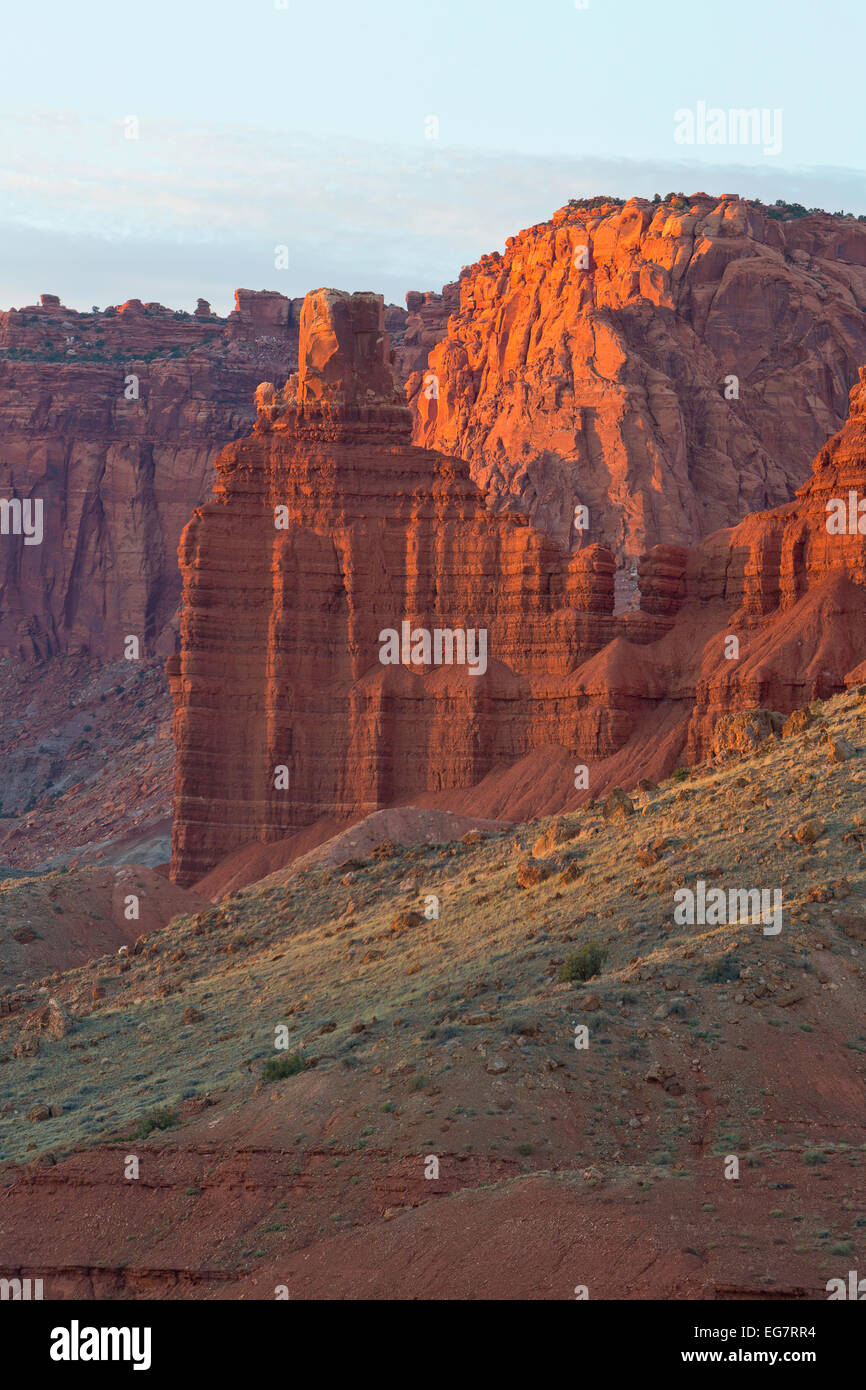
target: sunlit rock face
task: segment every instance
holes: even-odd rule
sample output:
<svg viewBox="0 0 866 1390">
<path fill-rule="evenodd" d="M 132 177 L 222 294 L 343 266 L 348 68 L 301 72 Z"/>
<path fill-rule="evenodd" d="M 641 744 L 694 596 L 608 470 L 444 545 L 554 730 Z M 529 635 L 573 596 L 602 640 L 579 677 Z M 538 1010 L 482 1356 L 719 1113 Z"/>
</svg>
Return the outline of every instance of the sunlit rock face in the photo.
<svg viewBox="0 0 866 1390">
<path fill-rule="evenodd" d="M 497 509 L 520 508 L 540 528 L 571 546 L 606 543 L 627 563 L 656 544 L 688 544 L 751 513 L 787 501 L 807 476 L 811 458 L 845 419 L 848 392 L 866 355 L 866 224 L 821 213 L 787 221 L 733 195 L 719 198 L 698 194 L 677 202 L 575 203 L 507 241 L 505 252 L 485 256 L 439 296 L 410 296 L 407 326 L 398 352 L 414 414 L 413 440 L 469 460 L 473 477 Z M 576 525 L 576 505 L 588 508 L 589 526 Z"/>
<path fill-rule="evenodd" d="M 170 662 L 178 759 L 172 875 L 180 882 L 193 882 L 239 844 L 282 837 L 324 815 L 360 814 L 419 793 L 471 786 L 500 763 L 513 761 L 557 731 L 562 718 L 549 688 L 613 636 L 613 556 L 598 546 L 571 556 L 521 519 L 492 516 L 463 461 L 411 445 L 411 414 L 394 379 L 380 296 L 320 290 L 308 295 L 301 316 L 298 372 L 280 389 L 261 382 L 256 395 L 260 413 L 253 434 L 221 451 L 214 500 L 197 510 L 179 546 L 184 591 L 180 654 Z M 381 635 L 397 634 L 396 660 Z"/>
<path fill-rule="evenodd" d="M 547 813 L 718 752 L 715 726 L 738 710 L 790 710 L 865 678 L 866 664 L 866 537 L 859 532 L 859 498 L 866 502 L 866 370 L 851 394 L 851 419 L 824 448 L 795 500 L 717 532 L 698 546 L 655 546 L 638 562 L 639 609 L 614 616 L 614 554 L 600 545 L 568 552 L 522 517 L 491 514 L 463 461 L 409 444 L 411 417 L 389 378 L 377 297 L 318 292 L 303 306 L 299 370 L 279 391 L 269 381 L 258 388 L 259 416 L 253 434 L 221 451 L 214 500 L 197 510 L 179 546 L 184 592 L 180 654 L 169 659 L 178 760 L 172 866 L 175 881 L 189 885 L 245 842 L 279 840 L 319 819 L 358 816 L 407 800 L 500 817 Z M 437 659 L 435 643 L 441 633 L 463 634 L 464 658 Z M 853 529 L 830 526 L 838 502 Z"/>
</svg>

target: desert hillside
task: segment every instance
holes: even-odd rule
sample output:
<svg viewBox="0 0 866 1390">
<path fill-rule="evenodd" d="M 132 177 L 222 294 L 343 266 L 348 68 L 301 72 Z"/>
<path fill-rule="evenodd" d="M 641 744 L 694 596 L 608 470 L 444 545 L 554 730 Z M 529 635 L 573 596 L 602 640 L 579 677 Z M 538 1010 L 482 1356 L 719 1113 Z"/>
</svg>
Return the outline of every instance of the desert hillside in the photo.
<svg viewBox="0 0 866 1390">
<path fill-rule="evenodd" d="M 294 1297 L 573 1297 L 576 1284 L 598 1297 L 826 1297 L 825 1284 L 866 1259 L 863 1181 L 866 1056 L 864 1025 L 866 690 L 861 686 L 787 720 L 740 715 L 740 752 L 556 818 L 406 847 L 385 839 L 370 851 L 355 836 L 143 937 L 131 948 L 1 995 L 3 1270 L 44 1276 L 47 1296 L 272 1298 L 279 1283 Z M 731 923 L 677 922 L 678 892 L 718 888 L 782 894 L 780 930 L 771 914 Z M 130 1154 L 139 1160 L 138 1179 L 123 1176 Z M 733 1156 L 740 1177 L 724 1177 Z"/>
</svg>

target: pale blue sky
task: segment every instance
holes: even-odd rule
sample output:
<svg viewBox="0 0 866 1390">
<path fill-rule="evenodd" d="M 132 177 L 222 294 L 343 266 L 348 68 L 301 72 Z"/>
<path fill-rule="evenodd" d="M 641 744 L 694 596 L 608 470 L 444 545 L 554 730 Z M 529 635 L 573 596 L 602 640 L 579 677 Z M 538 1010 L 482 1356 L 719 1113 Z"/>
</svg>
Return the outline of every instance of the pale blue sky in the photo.
<svg viewBox="0 0 866 1390">
<path fill-rule="evenodd" d="M 0 306 L 30 302 L 44 289 L 79 307 L 136 295 L 190 308 L 199 293 L 225 311 L 237 284 L 298 294 L 320 283 L 379 289 L 400 302 L 407 288 L 437 288 L 477 256 L 581 193 L 732 192 L 866 212 L 862 61 L 866 28 L 864 0 L 735 0 L 713 5 L 692 0 L 591 0 L 583 11 L 570 0 L 436 0 L 415 5 L 395 0 L 290 0 L 283 10 L 271 0 L 42 1 L 4 17 L 0 133 Z M 781 113 L 781 150 L 769 156 L 760 145 L 677 145 L 674 112 L 710 108 L 755 107 Z M 274 269 L 274 245 L 289 245 L 289 270 Z M 124 139 L 123 120 L 133 114 L 140 123 L 139 139 Z M 430 116 L 438 118 L 438 138 L 427 138 Z"/>
</svg>

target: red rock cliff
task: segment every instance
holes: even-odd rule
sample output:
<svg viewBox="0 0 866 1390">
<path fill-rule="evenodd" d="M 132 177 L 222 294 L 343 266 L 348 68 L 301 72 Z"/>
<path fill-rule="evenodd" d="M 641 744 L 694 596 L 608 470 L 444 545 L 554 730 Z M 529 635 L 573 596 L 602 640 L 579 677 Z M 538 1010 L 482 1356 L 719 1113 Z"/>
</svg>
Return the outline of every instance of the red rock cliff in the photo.
<svg viewBox="0 0 866 1390">
<path fill-rule="evenodd" d="M 866 225 L 821 213 L 785 221 L 785 214 L 737 199 L 699 194 L 683 201 L 572 204 L 508 241 L 506 251 L 485 256 L 440 296 L 412 296 L 399 358 L 408 374 L 416 442 L 467 458 L 476 480 L 497 508 L 520 507 L 543 530 L 573 545 L 602 541 L 632 560 L 656 543 L 690 543 L 757 510 L 789 500 L 818 448 L 843 423 L 850 388 L 866 353 Z M 589 507 L 589 529 L 574 530 L 575 505 Z"/>
<path fill-rule="evenodd" d="M 708 610 L 723 603 L 731 614 L 724 628 L 700 654 L 695 673 L 695 707 L 688 729 L 687 752 L 690 762 L 706 756 L 712 745 L 712 731 L 719 716 L 731 710 L 764 706 L 786 712 L 866 678 L 866 469 L 866 368 L 861 368 L 858 383 L 851 389 L 849 420 L 818 454 L 809 481 L 799 489 L 794 502 L 770 512 L 752 516 L 733 529 L 710 538 L 687 559 L 686 596 L 674 626 L 684 643 L 697 606 Z M 739 635 L 739 658 L 724 658 L 724 638 L 729 633 Z"/>
<path fill-rule="evenodd" d="M 394 379 L 380 296 L 321 290 L 307 296 L 301 318 L 299 373 L 278 392 L 267 382 L 257 390 L 258 421 L 251 437 L 230 445 L 218 456 L 216 499 L 198 510 L 182 536 L 180 555 L 184 597 L 180 654 L 169 662 L 178 757 L 172 875 L 180 883 L 192 883 L 230 851 L 249 840 L 276 840 L 324 815 L 366 813 L 413 794 L 472 785 L 498 764 L 519 758 L 545 734 L 544 707 L 551 677 L 564 676 L 613 635 L 613 558 L 599 547 L 568 557 L 524 520 L 491 516 L 463 461 L 410 445 L 411 417 Z M 468 663 L 382 664 L 382 633 L 406 622 L 415 630 L 485 633 L 485 671 L 474 676 Z"/>
<path fill-rule="evenodd" d="M 253 392 L 264 372 L 287 371 L 297 362 L 298 305 L 276 294 L 238 290 L 236 310 L 226 320 L 213 315 L 203 299 L 193 316 L 132 299 L 122 306 L 88 314 L 65 309 L 54 296 L 44 295 L 42 304 L 0 314 L 0 498 L 42 500 L 43 536 L 40 544 L 25 544 L 23 535 L 0 535 L 0 653 L 26 660 L 67 652 L 87 652 L 109 659 L 121 658 L 126 634 L 138 635 L 143 653 L 174 649 L 172 625 L 181 593 L 176 564 L 176 543 L 194 505 L 211 490 L 214 455 L 226 440 L 247 432 L 254 421 Z"/>
<path fill-rule="evenodd" d="M 819 452 L 812 477 L 792 502 L 710 536 L 700 547 L 657 546 L 640 561 L 641 610 L 613 617 L 613 554 L 593 545 L 568 555 L 521 517 L 491 514 L 460 460 L 409 445 L 410 416 L 394 386 L 379 297 L 321 290 L 308 297 L 301 317 L 300 369 L 282 391 L 260 385 L 256 430 L 220 454 L 215 500 L 197 511 L 180 541 L 184 594 L 180 654 L 169 661 L 178 754 L 172 874 L 187 885 L 244 842 L 277 840 L 324 816 L 358 816 L 407 799 L 483 814 L 530 815 L 573 806 L 590 794 L 708 756 L 720 714 L 768 706 L 785 712 L 863 677 L 866 648 L 866 537 L 859 530 L 859 501 L 866 514 L 866 368 L 852 394 L 847 426 Z M 382 664 L 382 633 L 409 628 L 486 631 L 488 662 L 477 676 L 464 665 L 432 665 L 421 649 L 404 664 Z M 828 502 L 858 519 L 852 531 L 828 529 Z M 575 765 L 589 767 L 589 791 L 575 789 Z"/>
</svg>

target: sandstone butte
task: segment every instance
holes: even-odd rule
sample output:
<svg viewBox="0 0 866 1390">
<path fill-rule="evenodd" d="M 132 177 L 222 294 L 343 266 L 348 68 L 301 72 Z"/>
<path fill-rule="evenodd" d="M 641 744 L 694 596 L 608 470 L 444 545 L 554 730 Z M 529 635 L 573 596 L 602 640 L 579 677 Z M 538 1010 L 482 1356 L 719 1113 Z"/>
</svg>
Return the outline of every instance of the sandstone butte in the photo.
<svg viewBox="0 0 866 1390">
<path fill-rule="evenodd" d="M 355 818 L 394 804 L 435 805 L 480 816 L 527 816 L 570 807 L 620 781 L 667 774 L 679 762 L 707 755 L 719 713 L 767 706 L 785 712 L 866 676 L 866 538 L 829 534 L 826 501 L 866 491 L 866 370 L 852 391 L 849 423 L 819 452 L 812 476 L 793 501 L 714 534 L 698 547 L 658 545 L 639 561 L 640 610 L 614 614 L 614 550 L 594 544 L 569 552 L 519 514 L 492 514 L 463 460 L 410 444 L 412 421 L 393 376 L 381 297 L 322 289 L 306 297 L 300 318 L 299 369 L 281 391 L 264 382 L 256 393 L 258 416 L 252 435 L 228 445 L 219 455 L 214 499 L 197 510 L 179 544 L 183 597 L 180 652 L 168 659 L 178 757 L 172 861 L 174 881 L 189 886 L 242 844 L 283 840 L 316 821 Z M 408 620 L 414 627 L 487 630 L 489 669 L 476 677 L 464 666 L 382 665 L 379 634 Z M 575 787 L 574 768 L 589 768 L 589 791 Z M 740 641 L 738 659 L 724 656 L 729 635 Z"/>
<path fill-rule="evenodd" d="M 279 393 L 268 383 L 257 390 L 258 418 L 252 437 L 229 445 L 218 457 L 216 499 L 198 510 L 182 536 L 179 554 L 184 596 L 180 654 L 169 661 L 178 761 L 172 864 L 178 882 L 193 882 L 245 841 L 281 838 L 321 817 L 366 813 L 426 789 L 468 786 L 524 751 L 534 713 L 533 672 L 564 674 L 613 635 L 604 597 L 613 584 L 613 560 L 589 549 L 571 557 L 524 521 L 491 516 L 465 462 L 411 445 L 411 415 L 393 374 L 381 296 L 320 290 L 308 295 L 301 314 L 298 374 Z M 473 678 L 466 667 L 442 666 L 426 674 L 379 663 L 379 633 L 407 621 L 424 628 L 486 629 L 493 659 L 486 675 Z M 289 790 L 275 789 L 275 767 L 288 768 Z M 288 508 L 289 529 L 274 525 L 277 507 Z"/>
<path fill-rule="evenodd" d="M 821 213 L 798 217 L 732 196 L 698 194 L 658 202 L 595 199 L 561 208 L 550 220 L 509 239 L 504 253 L 486 255 L 439 295 L 408 296 L 409 317 L 398 353 L 414 412 L 414 441 L 469 460 L 473 477 L 497 509 L 520 508 L 541 528 L 571 545 L 605 543 L 626 564 L 657 543 L 693 543 L 708 533 L 791 498 L 820 446 L 844 421 L 849 390 L 866 355 L 866 223 Z M 575 506 L 589 508 L 588 529 L 575 530 Z"/>
<path fill-rule="evenodd" d="M 0 496 L 43 499 L 44 539 L 40 545 L 24 545 L 20 537 L 0 537 L 0 653 L 21 662 L 86 651 L 108 660 L 122 658 L 124 636 L 138 635 L 142 654 L 172 651 L 180 585 L 176 567 L 176 543 L 193 507 L 210 493 L 215 453 L 229 439 L 248 432 L 254 420 L 253 392 L 264 371 L 289 372 L 296 363 L 298 302 L 275 293 L 238 290 L 235 310 L 225 319 L 212 314 L 204 299 L 192 315 L 136 300 L 95 313 L 79 313 L 62 306 L 56 296 L 43 295 L 41 305 L 0 313 Z M 138 399 L 126 398 L 134 393 L 130 377 L 138 377 Z"/>
</svg>

